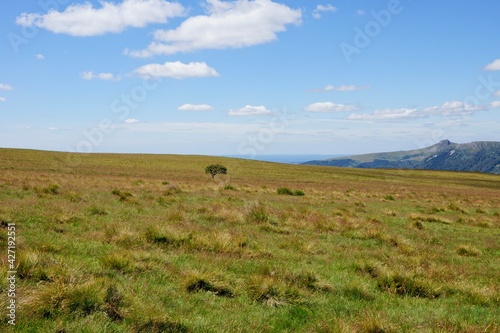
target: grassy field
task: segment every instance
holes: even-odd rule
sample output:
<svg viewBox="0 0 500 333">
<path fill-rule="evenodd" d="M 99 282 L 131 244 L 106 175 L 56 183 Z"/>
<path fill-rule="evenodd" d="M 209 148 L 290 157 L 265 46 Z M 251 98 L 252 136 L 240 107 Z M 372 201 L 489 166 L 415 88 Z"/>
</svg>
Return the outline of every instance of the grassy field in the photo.
<svg viewBox="0 0 500 333">
<path fill-rule="evenodd" d="M 7 313 L 9 287 L 7 253 L 9 222 L 16 227 L 16 332 L 415 332 L 500 332 L 500 177 L 486 174 L 397 170 L 369 170 L 287 165 L 214 157 L 165 155 L 74 154 L 0 149 L 1 291 L 2 331 L 12 331 Z M 212 178 L 203 172 L 206 165 L 220 163 L 228 168 L 228 174 Z"/>
</svg>

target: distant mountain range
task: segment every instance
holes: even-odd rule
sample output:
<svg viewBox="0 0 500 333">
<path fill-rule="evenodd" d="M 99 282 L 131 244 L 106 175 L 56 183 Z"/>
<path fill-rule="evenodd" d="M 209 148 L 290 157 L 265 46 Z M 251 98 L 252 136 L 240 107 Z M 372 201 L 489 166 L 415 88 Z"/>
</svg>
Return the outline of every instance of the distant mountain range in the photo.
<svg viewBox="0 0 500 333">
<path fill-rule="evenodd" d="M 304 164 L 342 167 L 367 168 L 421 169 L 436 170 L 471 171 L 500 174 L 500 142 L 476 142 L 461 144 L 453 143 L 448 140 L 443 140 L 438 143 L 429 147 L 416 150 L 392 152 L 367 154 L 327 159 L 325 160 L 315 160 L 303 163 Z"/>
</svg>

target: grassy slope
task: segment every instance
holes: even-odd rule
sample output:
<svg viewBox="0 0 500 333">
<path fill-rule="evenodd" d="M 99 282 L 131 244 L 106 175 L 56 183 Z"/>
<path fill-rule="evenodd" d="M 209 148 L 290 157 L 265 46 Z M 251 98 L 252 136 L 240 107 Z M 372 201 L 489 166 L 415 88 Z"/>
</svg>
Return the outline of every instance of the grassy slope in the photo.
<svg viewBox="0 0 500 333">
<path fill-rule="evenodd" d="M 17 223 L 18 307 L 17 331 L 40 332 L 358 332 L 498 332 L 500 323 L 500 284 L 498 278 L 500 267 L 500 177 L 486 174 L 398 170 L 369 170 L 287 165 L 213 157 L 162 155 L 77 155 L 36 151 L 0 149 L 0 220 Z M 228 168 L 229 174 L 212 179 L 203 172 L 205 165 L 219 162 Z M 7 271 L 6 252 L 7 228 L 0 231 L 3 277 Z M 305 196 L 285 196 L 275 194 L 279 187 L 304 190 Z M 0 307 L 5 310 L 7 281 L 2 277 Z M 3 313 L 1 325 L 7 325 Z"/>
</svg>

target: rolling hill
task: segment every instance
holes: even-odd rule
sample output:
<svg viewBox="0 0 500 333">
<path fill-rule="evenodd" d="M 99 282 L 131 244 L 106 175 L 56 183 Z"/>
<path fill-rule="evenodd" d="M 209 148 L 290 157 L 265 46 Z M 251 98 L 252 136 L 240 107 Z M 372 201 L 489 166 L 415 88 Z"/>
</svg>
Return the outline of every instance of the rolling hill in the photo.
<svg viewBox="0 0 500 333">
<path fill-rule="evenodd" d="M 461 144 L 453 143 L 448 140 L 443 140 L 436 144 L 425 148 L 416 150 L 378 153 L 358 155 L 324 160 L 312 160 L 303 164 L 328 166 L 362 168 L 381 168 L 404 169 L 448 170 L 451 171 L 471 171 L 498 174 L 500 174 L 500 142 L 476 142 Z"/>
</svg>

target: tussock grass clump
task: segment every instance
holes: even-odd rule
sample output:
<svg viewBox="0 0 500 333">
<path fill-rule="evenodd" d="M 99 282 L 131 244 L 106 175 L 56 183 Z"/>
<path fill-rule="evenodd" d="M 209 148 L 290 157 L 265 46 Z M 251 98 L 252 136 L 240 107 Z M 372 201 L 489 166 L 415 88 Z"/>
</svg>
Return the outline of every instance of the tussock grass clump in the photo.
<svg viewBox="0 0 500 333">
<path fill-rule="evenodd" d="M 457 253 L 462 256 L 475 257 L 476 257 L 482 254 L 482 252 L 478 249 L 473 246 L 469 245 L 460 245 L 458 249 L 457 248 Z"/>
<path fill-rule="evenodd" d="M 412 225 L 417 229 L 421 230 L 425 229 L 425 227 L 421 220 L 415 220 Z"/>
<path fill-rule="evenodd" d="M 289 273 L 285 274 L 285 279 L 288 283 L 292 285 L 300 288 L 304 288 L 308 289 L 312 291 L 329 292 L 333 290 L 331 285 L 321 280 L 316 273 L 310 271 L 306 272 L 294 273 Z"/>
<path fill-rule="evenodd" d="M 394 196 L 389 194 L 389 195 L 384 196 L 384 199 L 388 201 L 395 201 L 395 197 Z"/>
<path fill-rule="evenodd" d="M 256 301 L 271 307 L 277 307 L 292 304 L 298 304 L 305 303 L 312 293 L 327 293 L 333 291 L 331 285 L 323 280 L 315 273 L 311 271 L 293 272 L 275 270 L 266 266 L 259 275 L 255 275 L 249 280 L 248 285 L 250 294 Z"/>
<path fill-rule="evenodd" d="M 361 262 L 357 262 L 354 266 L 354 267 L 357 272 L 366 273 L 371 277 L 375 279 L 381 276 L 386 272 L 386 268 L 384 267 L 382 263 L 375 261 L 365 261 Z"/>
<path fill-rule="evenodd" d="M 54 318 L 60 315 L 70 315 L 74 317 L 83 316 L 87 316 L 101 310 L 105 302 L 106 291 L 105 286 L 105 281 L 93 278 L 81 284 L 71 283 L 64 283 L 60 281 L 43 285 L 30 297 L 25 302 L 24 309 L 30 315 L 40 318 Z"/>
<path fill-rule="evenodd" d="M 364 284 L 360 283 L 354 283 L 350 282 L 342 291 L 342 295 L 352 300 L 365 301 L 371 301 L 375 300 L 375 296 L 373 294 Z"/>
<path fill-rule="evenodd" d="M 270 307 L 279 307 L 291 304 L 300 303 L 303 297 L 298 289 L 291 286 L 278 279 L 271 276 L 254 276 L 249 283 L 249 292 L 253 299 L 258 302 Z"/>
<path fill-rule="evenodd" d="M 245 249 L 248 245 L 248 240 L 244 236 L 240 235 L 236 235 L 226 232 L 221 232 L 217 231 L 212 233 L 204 234 L 199 234 L 192 236 L 189 240 L 189 248 L 194 250 L 201 251 L 206 251 L 216 253 L 226 253 L 239 254 L 243 253 Z"/>
<path fill-rule="evenodd" d="M 412 213 L 409 217 L 410 219 L 411 220 L 415 222 L 416 221 L 433 223 L 450 224 L 452 223 L 449 220 L 439 217 L 431 215 L 424 215 Z"/>
<path fill-rule="evenodd" d="M 17 269 L 16 267 L 18 277 L 21 279 L 36 281 L 48 281 L 50 280 L 47 268 L 48 265 L 46 260 L 43 260 L 44 254 L 37 251 L 29 250 L 22 250 L 18 256 Z"/>
<path fill-rule="evenodd" d="M 167 188 L 163 193 L 164 196 L 172 196 L 177 195 L 181 193 L 182 193 L 182 191 L 179 186 L 175 185 L 171 185 L 167 187 Z"/>
<path fill-rule="evenodd" d="M 146 229 L 145 236 L 147 241 L 151 243 L 165 246 L 174 247 L 179 247 L 185 244 L 189 241 L 189 237 L 182 237 L 182 236 L 165 230 L 161 230 L 153 226 L 151 226 Z"/>
<path fill-rule="evenodd" d="M 278 188 L 277 193 L 277 194 L 282 195 L 299 196 L 304 196 L 305 194 L 305 192 L 301 190 L 297 190 L 293 191 L 290 189 L 286 187 L 285 187 Z"/>
<path fill-rule="evenodd" d="M 234 297 L 234 293 L 227 287 L 217 286 L 209 282 L 204 279 L 196 278 L 191 281 L 187 284 L 186 289 L 189 293 L 200 292 L 200 291 L 212 293 L 217 296 L 223 297 L 227 297 L 231 298 Z"/>
<path fill-rule="evenodd" d="M 105 210 L 96 206 L 92 206 L 89 210 L 90 214 L 92 215 L 103 216 L 108 214 L 109 213 Z"/>
<path fill-rule="evenodd" d="M 377 284 L 379 288 L 384 291 L 402 296 L 408 296 L 422 298 L 434 299 L 440 297 L 442 293 L 439 288 L 434 287 L 427 281 L 423 281 L 395 272 L 394 272 L 377 277 Z"/>
<path fill-rule="evenodd" d="M 60 193 L 60 189 L 59 185 L 58 185 L 54 183 L 43 189 L 43 192 L 48 194 L 55 195 L 59 194 Z"/>
<path fill-rule="evenodd" d="M 78 315 L 89 315 L 97 311 L 99 311 L 104 304 L 105 290 L 102 282 L 97 280 L 93 281 L 91 281 L 78 285 L 73 285 L 68 291 L 66 298 L 66 304 L 65 306 L 70 313 Z"/>
<path fill-rule="evenodd" d="M 392 328 L 392 324 L 387 323 L 387 320 L 382 319 L 380 315 L 378 314 L 364 313 L 356 318 L 356 323 L 352 327 L 346 328 L 346 332 L 372 333 L 394 333 L 399 331 Z"/>
<path fill-rule="evenodd" d="M 454 202 L 450 202 L 448 206 L 447 207 L 448 209 L 453 211 L 458 212 L 465 214 L 469 214 L 468 213 L 466 210 L 462 208 Z"/>
<path fill-rule="evenodd" d="M 230 286 L 224 281 L 227 277 L 217 273 L 211 272 L 202 272 L 196 270 L 187 272 L 185 281 L 184 282 L 184 286 L 185 290 L 189 293 L 205 292 L 217 296 L 222 297 L 231 298 L 235 297 L 235 294 Z"/>
<path fill-rule="evenodd" d="M 130 255 L 126 252 L 114 252 L 104 257 L 102 261 L 104 266 L 111 269 L 118 271 L 124 274 L 127 273 L 131 273 L 134 269 L 134 262 Z"/>
<path fill-rule="evenodd" d="M 229 184 L 227 185 L 226 185 L 222 188 L 225 190 L 229 190 L 236 191 L 237 189 L 233 186 Z"/>
<path fill-rule="evenodd" d="M 246 220 L 249 222 L 254 223 L 264 223 L 269 222 L 271 218 L 269 214 L 267 212 L 265 207 L 262 203 L 258 203 L 260 204 L 253 205 L 248 212 L 246 216 Z"/>
<path fill-rule="evenodd" d="M 114 195 L 118 196 L 119 200 L 123 202 L 123 201 L 127 201 L 129 198 L 133 196 L 130 192 L 121 191 L 117 189 L 113 189 L 111 193 Z"/>
</svg>

